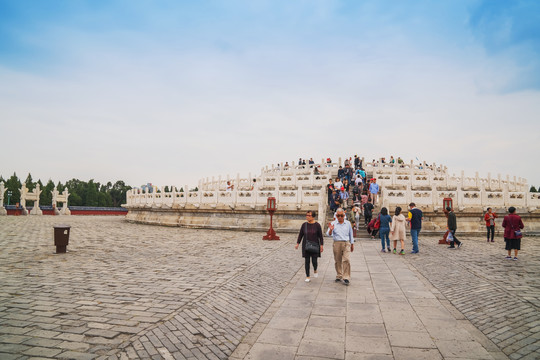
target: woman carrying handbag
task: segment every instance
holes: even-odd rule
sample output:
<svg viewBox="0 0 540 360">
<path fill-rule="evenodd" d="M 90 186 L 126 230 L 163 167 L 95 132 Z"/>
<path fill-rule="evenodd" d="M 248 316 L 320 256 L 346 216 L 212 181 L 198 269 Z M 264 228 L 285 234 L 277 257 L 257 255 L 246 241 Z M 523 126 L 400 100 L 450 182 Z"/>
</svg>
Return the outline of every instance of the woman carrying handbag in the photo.
<svg viewBox="0 0 540 360">
<path fill-rule="evenodd" d="M 317 266 L 318 268 L 318 259 L 323 251 L 323 237 L 321 225 L 315 221 L 316 213 L 315 211 L 307 211 L 306 216 L 306 222 L 302 224 L 295 249 L 298 249 L 300 243 L 302 242 L 302 256 L 305 260 L 306 282 L 310 282 L 310 258 L 314 268 L 314 277 L 318 277 Z"/>
</svg>

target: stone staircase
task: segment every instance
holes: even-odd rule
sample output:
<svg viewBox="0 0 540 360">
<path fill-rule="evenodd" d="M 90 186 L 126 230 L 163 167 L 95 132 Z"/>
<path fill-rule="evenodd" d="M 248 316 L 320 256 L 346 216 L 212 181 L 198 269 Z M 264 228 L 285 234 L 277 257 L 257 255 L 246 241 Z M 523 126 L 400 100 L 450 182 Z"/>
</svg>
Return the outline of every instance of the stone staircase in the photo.
<svg viewBox="0 0 540 360">
<path fill-rule="evenodd" d="M 364 224 L 364 218 L 362 215 L 360 218 L 360 222 L 358 227 L 358 231 L 355 231 L 355 239 L 364 238 L 368 239 L 370 236 L 367 231 L 367 225 Z M 321 224 L 325 232 L 327 228 L 329 223 L 335 219 L 333 218 L 334 214 L 331 209 L 329 205 L 327 205 L 326 214 L 326 220 L 324 224 Z M 347 216 L 349 217 L 350 210 L 353 205 L 351 197 L 347 204 Z M 377 216 L 380 209 L 380 207 L 373 210 L 373 217 Z M 366 178 L 369 179 L 373 177 L 373 173 L 366 172 Z M 381 203 L 383 199 L 379 199 L 379 203 Z"/>
</svg>

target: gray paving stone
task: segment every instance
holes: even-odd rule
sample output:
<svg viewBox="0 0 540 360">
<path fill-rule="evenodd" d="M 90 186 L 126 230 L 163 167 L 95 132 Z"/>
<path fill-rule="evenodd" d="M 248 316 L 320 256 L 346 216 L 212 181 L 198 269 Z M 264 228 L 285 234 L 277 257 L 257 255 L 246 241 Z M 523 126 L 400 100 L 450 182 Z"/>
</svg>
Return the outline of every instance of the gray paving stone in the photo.
<svg viewBox="0 0 540 360">
<path fill-rule="evenodd" d="M 62 353 L 60 349 L 47 348 L 43 347 L 32 347 L 22 352 L 23 354 L 31 356 L 52 357 L 54 357 L 60 353 Z"/>
<path fill-rule="evenodd" d="M 85 337 L 86 336 L 92 337 L 90 336 L 103 337 L 109 339 L 111 339 L 117 336 L 120 332 L 110 330 L 102 329 L 98 329 L 94 328 L 89 330 L 84 333 Z"/>
<path fill-rule="evenodd" d="M 0 351 L 0 359 L 5 360 L 15 360 L 20 358 L 21 356 L 16 354 L 12 354 L 3 352 Z"/>
<path fill-rule="evenodd" d="M 256 344 L 252 347 L 244 359 L 249 360 L 257 360 L 261 359 L 274 360 L 291 360 L 295 359 L 297 348 L 277 345 L 263 344 Z"/>
<path fill-rule="evenodd" d="M 22 344 L 35 347 L 55 347 L 63 341 L 59 340 L 43 338 L 38 338 L 34 337 L 27 340 Z"/>
<path fill-rule="evenodd" d="M 67 256 L 52 255 L 52 245 L 43 246 L 43 241 L 50 238 L 54 217 L 0 217 L 0 262 L 9 258 L 8 267 L 0 269 L 0 334 L 26 336 L 39 340 L 58 332 L 52 338 L 63 353 L 73 351 L 106 358 L 131 359 L 142 357 L 203 358 L 226 358 L 236 353 L 234 349 L 243 348 L 243 355 L 256 353 L 257 347 L 250 353 L 242 343 L 260 323 L 272 331 L 296 325 L 306 339 L 317 337 L 317 327 L 328 328 L 333 339 L 341 334 L 363 336 L 371 325 L 372 339 L 391 336 L 375 326 L 388 324 L 390 329 L 401 324 L 384 305 L 372 315 L 359 304 L 378 306 L 379 301 L 389 300 L 395 313 L 401 311 L 397 304 L 409 302 L 417 316 L 405 314 L 403 318 L 415 326 L 422 325 L 435 340 L 445 341 L 445 326 L 436 327 L 442 313 L 419 308 L 439 306 L 437 301 L 449 301 L 449 306 L 457 308 L 474 324 L 494 334 L 492 339 L 508 352 L 527 358 L 534 349 L 540 326 L 537 308 L 539 303 L 537 256 L 524 251 L 519 263 L 492 264 L 500 249 L 485 250 L 482 243 L 469 240 L 459 252 L 449 253 L 439 247 L 422 242 L 422 256 L 382 256 L 375 248 L 377 242 L 360 242 L 362 257 L 353 259 L 353 276 L 351 287 L 333 283 L 334 271 L 330 257 L 321 258 L 321 276 L 306 287 L 302 277 L 303 261 L 292 248 L 296 235 L 283 234 L 281 242 L 264 242 L 252 233 L 220 232 L 136 225 L 124 222 L 120 217 L 70 217 L 73 239 Z M 1 351 L 26 357 L 23 351 L 40 347 L 3 343 Z M 19 237 L 25 244 L 24 254 L 19 251 L 13 237 L 4 236 L 6 229 L 12 232 L 24 229 Z M 377 354 L 349 351 L 343 354 L 347 358 L 366 358 Z M 223 246 L 219 260 L 212 257 L 217 236 Z M 303 318 L 308 315 L 307 307 L 311 310 L 304 323 L 296 324 L 284 316 Z M 109 330 L 117 334 L 108 339 L 98 332 L 84 333 L 97 330 Z M 290 288 L 290 296 L 281 294 L 293 278 L 297 285 Z M 272 306 L 282 315 L 277 318 L 264 312 Z M 538 244 L 524 241 L 524 247 L 540 250 Z M 142 337 L 157 351 L 147 350 L 141 341 Z M 516 312 L 501 312 L 503 302 Z M 82 344 L 88 346 L 87 350 L 65 348 Z M 269 347 L 258 349 L 266 354 L 275 353 Z M 394 354 L 407 354 L 395 346 Z M 426 291 L 423 281 L 429 281 L 431 288 Z M 453 320 L 464 316 L 457 310 Z M 459 268 L 466 272 L 451 271 L 447 268 Z M 502 340 L 500 334 L 515 335 Z M 419 282 L 417 272 L 425 277 Z M 463 252 L 467 248 L 478 251 Z M 279 306 L 272 303 L 279 298 Z"/>
<path fill-rule="evenodd" d="M 30 336 L 14 335 L 8 334 L 6 335 L 0 335 L 0 344 L 6 343 L 15 344 L 20 344 L 32 338 Z"/>
</svg>

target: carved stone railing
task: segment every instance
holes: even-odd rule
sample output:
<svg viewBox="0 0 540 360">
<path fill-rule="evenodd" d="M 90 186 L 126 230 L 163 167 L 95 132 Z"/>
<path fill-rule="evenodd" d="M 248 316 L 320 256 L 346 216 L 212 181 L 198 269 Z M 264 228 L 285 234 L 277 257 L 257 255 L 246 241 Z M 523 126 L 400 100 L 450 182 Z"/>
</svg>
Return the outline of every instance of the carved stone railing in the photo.
<svg viewBox="0 0 540 360">
<path fill-rule="evenodd" d="M 405 188 L 391 187 L 382 187 L 382 197 L 383 205 L 391 208 L 398 205 L 405 206 L 411 202 L 413 202 L 419 207 L 436 211 L 442 210 L 443 202 L 443 198 L 449 198 L 453 200 L 453 207 L 461 211 L 468 209 L 476 209 L 484 212 L 488 207 L 499 208 L 507 208 L 511 206 L 529 211 L 534 211 L 540 208 L 540 194 L 521 191 L 509 191 L 506 185 L 503 190 L 494 191 L 490 190 L 459 187 L 455 188 L 441 189 L 435 188 L 412 188 L 410 185 Z"/>
<path fill-rule="evenodd" d="M 250 173 L 247 178 L 241 178 L 238 174 L 236 178 L 228 177 L 208 178 L 200 180 L 197 187 L 204 190 L 226 190 L 229 182 L 238 190 L 250 190 L 255 187 L 276 186 L 280 187 L 285 186 L 324 186 L 328 183 L 328 179 L 333 178 L 337 172 L 337 167 L 326 167 L 327 164 L 312 164 L 314 165 L 296 166 L 285 169 L 281 168 L 266 169 L 262 168 L 260 176 L 252 177 Z M 317 172 L 314 172 L 315 168 L 317 168 Z"/>
<path fill-rule="evenodd" d="M 508 186 L 509 191 L 520 191 L 525 192 L 529 191 L 526 179 L 513 177 L 512 181 L 508 175 L 504 180 L 499 173 L 497 179 L 492 179 L 489 173 L 487 178 L 480 178 L 477 172 L 474 177 L 465 177 L 463 170 L 460 176 L 450 175 L 445 167 L 433 165 L 432 167 L 441 170 L 432 170 L 428 168 L 421 169 L 411 164 L 404 168 L 396 165 L 391 165 L 383 167 L 379 166 L 370 168 L 374 178 L 376 178 L 380 186 L 386 186 L 405 185 L 410 184 L 417 187 L 421 186 L 442 187 L 469 188 L 495 190 L 501 190 Z"/>
<path fill-rule="evenodd" d="M 317 164 L 297 165 L 293 162 L 286 168 L 284 164 L 263 168 L 258 176 L 241 178 L 238 174 L 236 178 L 224 177 L 200 180 L 196 191 L 178 192 L 174 186 L 166 193 L 164 188 L 154 188 L 152 192 L 147 190 L 133 189 L 127 193 L 127 207 L 150 208 L 205 208 L 209 209 L 222 207 L 234 209 L 240 207 L 263 209 L 269 196 L 275 197 L 279 206 L 288 209 L 300 209 L 307 205 L 311 207 L 319 205 L 320 217 L 326 209 L 327 198 L 325 188 L 329 178 L 333 178 L 342 162 L 341 157 L 338 162 L 328 164 L 323 161 Z M 540 208 L 540 195 L 528 192 L 526 179 L 503 177 L 492 178 L 490 173 L 487 178 L 480 178 L 477 173 L 472 177 L 466 177 L 463 170 L 459 176 L 449 173 L 446 166 L 433 164 L 397 163 L 367 162 L 362 157 L 363 167 L 369 175 L 375 177 L 381 188 L 381 201 L 384 206 L 403 205 L 413 202 L 420 206 L 437 211 L 442 209 L 443 198 L 452 198 L 456 209 L 484 209 L 488 207 L 506 207 L 513 206 L 530 211 Z M 226 191 L 228 182 L 235 186 L 233 191 Z M 182 189 L 189 190 L 186 184 Z M 314 169 L 318 170 L 318 174 L 314 173 Z"/>
<path fill-rule="evenodd" d="M 133 189 L 128 191 L 126 197 L 126 208 L 184 208 L 187 206 L 191 206 L 195 208 L 215 208 L 219 206 L 227 206 L 233 209 L 242 206 L 253 208 L 266 206 L 267 197 L 275 197 L 278 205 L 282 207 L 284 206 L 291 209 L 299 209 L 306 205 L 315 206 L 319 206 L 321 199 L 326 200 L 326 194 L 322 188 L 305 188 L 301 186 L 295 189 L 277 188 L 259 188 L 247 191 L 241 190 L 226 191 L 220 190 L 203 190 L 184 192 L 179 192 L 175 190 L 168 192 L 163 188 L 159 191 L 154 191 L 151 193 L 147 190 L 143 190 Z"/>
</svg>

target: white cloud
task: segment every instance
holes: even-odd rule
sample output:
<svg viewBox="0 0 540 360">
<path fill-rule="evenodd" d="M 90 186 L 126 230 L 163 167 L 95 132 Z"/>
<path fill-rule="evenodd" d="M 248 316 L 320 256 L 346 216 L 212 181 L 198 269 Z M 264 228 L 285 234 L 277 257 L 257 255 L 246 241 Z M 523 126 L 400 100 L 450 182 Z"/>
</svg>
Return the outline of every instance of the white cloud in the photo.
<svg viewBox="0 0 540 360">
<path fill-rule="evenodd" d="M 104 182 L 122 179 L 135 187 L 149 181 L 159 185 L 194 185 L 200 177 L 256 173 L 265 165 L 308 157 L 320 158 L 361 155 L 369 159 L 391 155 L 446 164 L 454 172 L 508 173 L 527 177 L 534 183 L 540 183 L 540 171 L 526 161 L 539 154 L 539 92 L 500 94 L 494 91 L 515 74 L 512 64 L 491 59 L 472 44 L 463 49 L 451 43 L 424 49 L 433 39 L 416 43 L 410 34 L 395 34 L 392 28 L 355 34 L 330 33 L 322 39 L 309 38 L 309 27 L 282 42 L 286 31 L 259 43 L 247 35 L 241 39 L 204 32 L 195 36 L 200 42 L 179 37 L 177 44 L 172 33 L 163 41 L 143 32 L 114 33 L 95 36 L 76 34 L 65 42 L 69 52 L 67 60 L 47 73 L 28 73 L 0 68 L 0 125 L 4 139 L 4 149 L 18 149 L 0 153 L 0 174 L 6 177 L 16 170 L 20 178 L 31 172 L 35 179 L 62 181 L 74 178 Z M 312 22 L 323 22 L 325 11 L 313 14 Z"/>
</svg>

